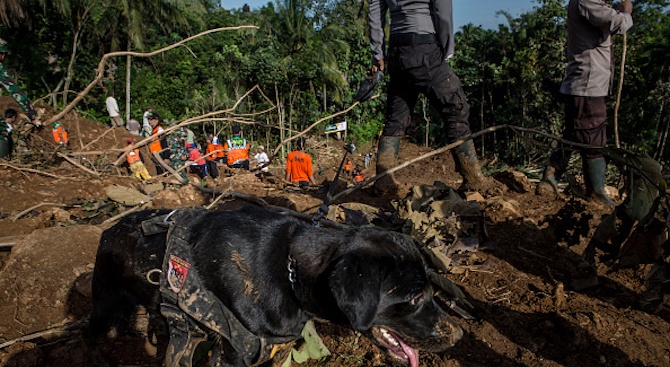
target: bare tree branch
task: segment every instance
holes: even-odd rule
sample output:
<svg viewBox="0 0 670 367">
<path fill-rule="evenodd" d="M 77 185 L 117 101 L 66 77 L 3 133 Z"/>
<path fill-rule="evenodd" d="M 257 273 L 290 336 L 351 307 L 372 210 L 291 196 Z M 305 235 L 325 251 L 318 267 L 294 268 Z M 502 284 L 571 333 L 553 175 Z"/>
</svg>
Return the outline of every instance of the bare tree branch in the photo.
<svg viewBox="0 0 670 367">
<path fill-rule="evenodd" d="M 59 113 L 51 117 L 45 124 L 48 125 L 62 118 L 78 104 L 93 88 L 97 84 L 101 81 L 104 75 L 105 67 L 107 60 L 111 58 L 123 56 L 129 56 L 145 58 L 154 56 L 180 46 L 187 42 L 205 35 L 217 32 L 223 31 L 245 29 L 258 29 L 258 26 L 248 25 L 242 25 L 244 26 L 228 27 L 223 27 L 209 30 L 202 32 L 173 44 L 155 51 L 144 53 L 129 51 L 123 51 L 107 53 L 101 59 L 96 70 L 96 78 L 82 91 Z"/>
</svg>

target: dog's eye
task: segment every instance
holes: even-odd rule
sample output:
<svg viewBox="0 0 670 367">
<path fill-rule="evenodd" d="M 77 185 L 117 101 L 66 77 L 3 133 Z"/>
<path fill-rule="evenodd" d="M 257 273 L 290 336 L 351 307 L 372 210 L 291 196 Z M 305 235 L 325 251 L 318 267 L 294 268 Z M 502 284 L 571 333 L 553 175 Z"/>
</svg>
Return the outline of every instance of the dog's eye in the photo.
<svg viewBox="0 0 670 367">
<path fill-rule="evenodd" d="M 423 300 L 424 298 L 424 294 L 423 292 L 418 294 L 409 301 L 410 305 L 415 306 L 419 305 Z"/>
</svg>

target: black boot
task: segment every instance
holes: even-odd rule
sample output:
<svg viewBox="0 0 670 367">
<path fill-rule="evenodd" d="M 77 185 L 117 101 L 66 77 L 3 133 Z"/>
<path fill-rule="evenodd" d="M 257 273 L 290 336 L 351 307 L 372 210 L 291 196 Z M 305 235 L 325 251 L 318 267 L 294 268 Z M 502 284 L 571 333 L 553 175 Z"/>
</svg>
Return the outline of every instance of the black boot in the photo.
<svg viewBox="0 0 670 367">
<path fill-rule="evenodd" d="M 393 136 L 381 136 L 378 146 L 378 153 L 376 165 L 376 174 L 379 174 L 393 168 L 397 165 L 397 160 L 401 139 L 401 137 Z M 375 190 L 379 195 L 397 194 L 398 186 L 392 174 L 389 174 L 377 180 L 374 185 Z"/>
<path fill-rule="evenodd" d="M 556 196 L 561 197 L 558 187 L 558 182 L 564 173 L 566 169 L 569 160 L 572 153 L 571 151 L 564 151 L 559 149 L 553 152 L 549 160 L 548 164 L 545 168 L 542 179 L 536 188 L 536 194 L 541 195 L 545 195 L 553 191 Z"/>
<path fill-rule="evenodd" d="M 477 191 L 481 193 L 485 193 L 493 188 L 493 185 L 490 181 L 490 179 L 483 175 L 477 156 L 473 141 L 469 140 L 458 146 L 453 150 L 453 154 L 457 170 L 461 175 L 463 179 L 462 185 L 459 189 L 462 191 Z"/>
<path fill-rule="evenodd" d="M 607 163 L 604 157 L 589 159 L 583 159 L 583 166 L 584 180 L 586 188 L 586 197 L 590 199 L 601 203 L 610 207 L 615 207 L 616 205 L 607 195 L 604 190 L 605 177 L 607 165 Z"/>
</svg>

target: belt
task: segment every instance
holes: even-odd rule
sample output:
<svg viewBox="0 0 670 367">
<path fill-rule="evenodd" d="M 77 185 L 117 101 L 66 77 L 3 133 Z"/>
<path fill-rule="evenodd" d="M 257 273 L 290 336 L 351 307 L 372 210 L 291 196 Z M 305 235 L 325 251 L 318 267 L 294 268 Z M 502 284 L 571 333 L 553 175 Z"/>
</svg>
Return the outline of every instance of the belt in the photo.
<svg viewBox="0 0 670 367">
<path fill-rule="evenodd" d="M 437 43 L 437 39 L 435 34 L 428 34 L 406 33 L 399 34 L 392 34 L 390 37 L 390 46 L 407 46 L 423 44 L 432 44 Z"/>
</svg>

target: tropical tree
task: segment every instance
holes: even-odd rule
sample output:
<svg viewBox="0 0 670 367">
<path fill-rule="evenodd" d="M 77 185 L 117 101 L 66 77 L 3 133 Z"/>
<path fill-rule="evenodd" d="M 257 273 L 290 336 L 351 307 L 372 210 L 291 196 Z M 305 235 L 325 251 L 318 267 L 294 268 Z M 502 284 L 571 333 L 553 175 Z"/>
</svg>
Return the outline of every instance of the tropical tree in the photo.
<svg viewBox="0 0 670 367">
<path fill-rule="evenodd" d="M 109 41 L 111 51 L 117 51 L 123 47 L 127 52 L 134 48 L 142 50 L 149 30 L 159 30 L 168 34 L 173 28 L 181 26 L 188 27 L 186 12 L 204 13 L 205 9 L 203 2 L 196 0 L 149 0 L 143 1 L 121 0 L 110 0 L 111 2 L 102 17 L 101 28 L 106 30 L 105 38 Z M 131 57 L 129 54 L 126 58 L 126 121 L 130 116 L 130 97 L 131 69 Z"/>
</svg>

